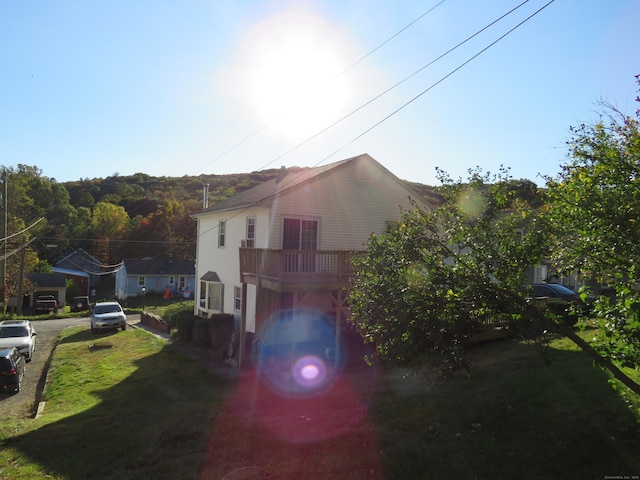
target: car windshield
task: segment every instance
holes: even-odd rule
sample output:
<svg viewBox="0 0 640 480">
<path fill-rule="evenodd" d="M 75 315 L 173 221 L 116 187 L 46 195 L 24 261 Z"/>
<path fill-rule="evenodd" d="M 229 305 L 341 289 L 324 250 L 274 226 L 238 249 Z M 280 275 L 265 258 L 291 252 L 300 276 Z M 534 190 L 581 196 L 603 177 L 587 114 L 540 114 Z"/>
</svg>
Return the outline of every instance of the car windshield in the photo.
<svg viewBox="0 0 640 480">
<path fill-rule="evenodd" d="M 121 311 L 121 310 L 120 306 L 116 305 L 96 305 L 94 312 L 95 314 L 116 313 Z"/>
<path fill-rule="evenodd" d="M 554 290 L 559 293 L 567 295 L 570 294 L 572 295 L 576 293 L 572 290 L 562 285 L 558 284 L 552 284 L 548 285 Z"/>
<path fill-rule="evenodd" d="M 28 331 L 26 327 L 0 327 L 0 338 L 8 338 L 21 337 L 28 336 Z"/>
</svg>

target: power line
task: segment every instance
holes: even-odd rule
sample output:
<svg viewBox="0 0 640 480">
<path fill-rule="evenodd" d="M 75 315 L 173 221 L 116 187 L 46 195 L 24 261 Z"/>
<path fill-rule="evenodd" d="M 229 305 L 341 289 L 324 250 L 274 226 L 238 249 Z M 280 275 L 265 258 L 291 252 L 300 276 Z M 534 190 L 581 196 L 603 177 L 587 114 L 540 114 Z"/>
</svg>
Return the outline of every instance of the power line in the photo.
<svg viewBox="0 0 640 480">
<path fill-rule="evenodd" d="M 261 169 L 263 169 L 293 152 L 331 129 L 374 102 L 401 85 L 416 75 L 454 51 L 480 34 L 506 17 L 530 1 L 531 0 L 524 0 L 524 1 L 478 31 L 418 69 L 390 87 L 370 99 L 366 102 L 301 142 L 291 148 L 264 165 Z M 345 148 L 353 142 L 349 142 L 348 144 L 342 147 L 331 155 L 331 156 Z M 361 137 L 357 137 L 354 141 Z"/>
<path fill-rule="evenodd" d="M 554 2 L 555 0 L 550 1 L 530 15 L 492 42 L 444 76 L 424 90 L 383 118 L 371 126 L 342 146 L 316 163 L 314 167 L 318 166 L 373 130 L 408 106 L 458 71 L 499 42 L 514 31 L 526 23 Z M 526 0 L 480 30 L 420 69 L 422 70 L 439 59 L 448 54 L 480 33 L 515 11 L 530 0 Z M 308 142 L 355 112 L 355 111 L 337 121 L 273 160 L 265 165 L 267 166 Z M 235 217 L 269 197 L 267 196 L 252 203 L 252 205 L 241 210 L 227 219 L 228 220 Z M 199 237 L 216 229 L 219 225 L 214 225 L 209 229 L 199 234 Z M 375 100 L 378 96 L 363 105 L 359 109 Z M 406 80 L 403 80 L 391 88 L 393 88 Z M 292 182 L 293 180 L 298 177 L 293 177 Z M 411 74 L 408 78 L 415 74 Z"/>
<path fill-rule="evenodd" d="M 417 17 L 408 24 L 378 45 L 350 65 L 335 76 L 334 80 L 339 78 L 385 45 L 405 31 L 447 0 L 441 0 L 441 1 Z M 228 149 L 217 156 L 212 160 L 194 172 L 194 175 L 206 168 L 227 155 L 263 131 L 284 116 L 288 110 L 284 110 L 277 115 L 271 120 L 238 142 Z"/>
<path fill-rule="evenodd" d="M 503 39 L 518 28 L 527 22 L 555 1 L 551 0 L 550 1 L 491 43 L 454 69 L 414 97 L 380 120 L 332 153 L 327 156 L 315 165 L 319 165 L 362 137 L 377 127 L 415 101 L 439 84 L 451 76 L 476 58 Z"/>
</svg>

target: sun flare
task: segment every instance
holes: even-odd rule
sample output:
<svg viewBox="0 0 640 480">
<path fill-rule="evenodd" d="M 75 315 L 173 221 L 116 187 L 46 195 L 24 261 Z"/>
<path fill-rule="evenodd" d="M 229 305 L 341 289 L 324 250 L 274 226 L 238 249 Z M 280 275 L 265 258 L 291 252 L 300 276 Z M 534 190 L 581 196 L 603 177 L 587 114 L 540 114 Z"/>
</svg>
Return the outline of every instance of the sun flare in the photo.
<svg viewBox="0 0 640 480">
<path fill-rule="evenodd" d="M 305 136 L 315 133 L 337 119 L 345 103 L 348 93 L 348 83 L 338 37 L 327 24 L 316 16 L 291 14 L 272 17 L 260 23 L 249 35 L 245 53 L 244 82 L 244 92 L 248 103 L 263 124 L 267 124 L 292 139 L 299 140 Z"/>
</svg>

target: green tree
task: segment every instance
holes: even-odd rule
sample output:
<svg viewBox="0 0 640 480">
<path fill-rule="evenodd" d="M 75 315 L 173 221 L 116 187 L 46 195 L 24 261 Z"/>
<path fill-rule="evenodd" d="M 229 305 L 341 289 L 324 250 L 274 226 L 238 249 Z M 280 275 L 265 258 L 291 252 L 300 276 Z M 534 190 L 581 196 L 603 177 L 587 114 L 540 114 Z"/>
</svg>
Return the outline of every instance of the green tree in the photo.
<svg viewBox="0 0 640 480">
<path fill-rule="evenodd" d="M 92 228 L 94 240 L 94 247 L 97 257 L 104 263 L 109 263 L 118 259 L 111 259 L 111 242 L 114 240 L 120 240 L 125 237 L 130 220 L 129 216 L 123 207 L 102 201 L 97 203 L 93 211 L 92 218 Z"/>
<path fill-rule="evenodd" d="M 615 291 L 615 298 L 601 297 L 598 301 L 596 311 L 600 320 L 600 332 L 594 344 L 600 353 L 631 368 L 640 368 L 640 223 L 640 115 L 637 111 L 634 117 L 625 115 L 609 105 L 605 105 L 605 111 L 598 122 L 579 125 L 571 130 L 572 136 L 569 142 L 569 159 L 557 177 L 547 179 L 550 202 L 550 215 L 556 226 L 554 256 L 557 263 L 571 269 L 578 269 L 589 277 L 610 285 Z M 637 79 L 640 86 L 640 75 Z"/>
<path fill-rule="evenodd" d="M 529 315 L 530 308 L 522 287 L 526 268 L 535 264 L 546 252 L 544 219 L 525 201 L 512 195 L 512 184 L 506 180 L 506 169 L 496 176 L 471 170 L 469 183 L 455 182 L 440 171 L 445 202 L 430 212 L 417 208 L 403 213 L 399 223 L 389 226 L 384 235 L 371 235 L 366 246 L 367 252 L 354 260 L 356 273 L 350 293 L 349 301 L 353 314 L 351 318 L 364 337 L 374 342 L 379 356 L 409 365 L 434 360 L 441 361 L 444 374 L 466 367 L 465 351 L 472 329 L 480 319 L 493 315 Z"/>
<path fill-rule="evenodd" d="M 380 235 L 371 235 L 366 245 L 366 253 L 355 257 L 353 282 L 348 301 L 353 314 L 349 320 L 365 339 L 374 344 L 378 356 L 405 365 L 421 365 L 427 362 L 438 362 L 444 375 L 469 367 L 465 354 L 472 330 L 482 319 L 498 316 L 508 316 L 519 328 L 532 326 L 538 331 L 547 331 L 565 336 L 575 343 L 634 392 L 640 395 L 640 387 L 613 363 L 587 343 L 558 317 L 531 301 L 530 292 L 523 288 L 525 270 L 537 264 L 549 254 L 550 218 L 545 213 L 545 208 L 533 209 L 528 200 L 512 195 L 512 185 L 503 169 L 497 176 L 483 175 L 477 170 L 471 172 L 469 183 L 455 182 L 440 171 L 445 203 L 430 212 L 417 208 L 403 213 L 399 222 Z"/>
</svg>

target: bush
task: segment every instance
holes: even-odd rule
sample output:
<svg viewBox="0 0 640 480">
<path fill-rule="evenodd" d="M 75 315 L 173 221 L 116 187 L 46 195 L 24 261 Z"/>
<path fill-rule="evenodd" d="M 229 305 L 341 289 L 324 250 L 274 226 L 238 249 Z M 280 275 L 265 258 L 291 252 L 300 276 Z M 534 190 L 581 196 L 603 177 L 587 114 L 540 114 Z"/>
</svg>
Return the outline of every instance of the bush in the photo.
<svg viewBox="0 0 640 480">
<path fill-rule="evenodd" d="M 207 346 L 211 345 L 211 337 L 209 332 L 209 328 L 211 320 L 207 318 L 194 317 L 192 333 L 192 344 L 199 346 Z"/>
<path fill-rule="evenodd" d="M 178 337 L 179 339 L 187 342 L 191 342 L 193 335 L 194 325 L 196 317 L 191 313 L 190 317 L 182 316 L 176 318 L 176 325 L 178 332 Z"/>
<path fill-rule="evenodd" d="M 229 347 L 232 341 L 233 335 L 235 328 L 235 317 L 231 314 L 218 314 L 212 316 L 209 325 L 209 332 L 211 341 L 211 345 L 218 355 L 222 358 L 226 358 L 229 353 Z"/>
<path fill-rule="evenodd" d="M 177 303 L 166 307 L 163 317 L 164 321 L 168 323 L 171 328 L 178 327 L 178 319 L 183 318 L 194 318 L 193 311 L 193 302 L 187 302 L 185 303 Z"/>
</svg>

